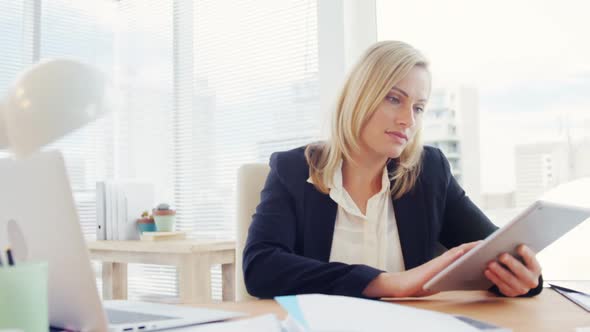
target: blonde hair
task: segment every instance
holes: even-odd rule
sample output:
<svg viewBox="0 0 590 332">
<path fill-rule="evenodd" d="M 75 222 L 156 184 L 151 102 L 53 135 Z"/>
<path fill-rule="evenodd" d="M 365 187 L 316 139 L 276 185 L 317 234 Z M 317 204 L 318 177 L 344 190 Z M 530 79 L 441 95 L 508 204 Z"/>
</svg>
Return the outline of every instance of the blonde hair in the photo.
<svg viewBox="0 0 590 332">
<path fill-rule="evenodd" d="M 342 159 L 351 160 L 352 152 L 359 148 L 359 141 L 361 130 L 391 89 L 408 74 L 410 70 L 416 66 L 420 66 L 427 69 L 428 63 L 425 57 L 417 50 L 405 43 L 398 41 L 383 41 L 375 44 L 368 49 L 351 71 L 343 87 L 332 119 L 331 136 L 328 141 L 309 145 L 305 150 L 305 154 L 309 167 L 310 176 L 315 186 L 319 191 L 327 194 L 334 174 Z M 397 166 L 390 176 L 393 183 L 391 193 L 394 199 L 398 199 L 413 188 L 419 175 L 422 150 L 421 131 L 420 126 L 398 159 L 393 160 Z"/>
</svg>

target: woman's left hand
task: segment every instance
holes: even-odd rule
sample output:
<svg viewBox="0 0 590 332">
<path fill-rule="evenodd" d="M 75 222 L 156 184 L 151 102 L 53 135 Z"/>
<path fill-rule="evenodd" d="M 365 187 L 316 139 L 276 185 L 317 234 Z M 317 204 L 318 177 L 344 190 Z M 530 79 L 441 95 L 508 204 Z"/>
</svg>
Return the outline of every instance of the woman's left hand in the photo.
<svg viewBox="0 0 590 332">
<path fill-rule="evenodd" d="M 524 245 L 520 245 L 517 249 L 517 253 L 523 258 L 524 263 L 518 259 L 507 253 L 503 253 L 498 257 L 498 261 L 493 261 L 487 264 L 487 269 L 483 272 L 487 278 L 496 285 L 502 294 L 509 297 L 514 297 L 528 293 L 530 289 L 536 288 L 538 285 L 539 277 L 541 273 L 541 267 L 535 256 L 535 253 L 531 249 Z"/>
</svg>

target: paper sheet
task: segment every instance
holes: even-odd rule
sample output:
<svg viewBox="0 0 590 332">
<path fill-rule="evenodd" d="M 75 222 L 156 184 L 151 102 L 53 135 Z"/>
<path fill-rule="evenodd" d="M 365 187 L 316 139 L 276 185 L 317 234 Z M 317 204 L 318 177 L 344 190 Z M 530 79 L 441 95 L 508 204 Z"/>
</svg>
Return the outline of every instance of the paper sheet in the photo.
<svg viewBox="0 0 590 332">
<path fill-rule="evenodd" d="M 309 328 L 314 331 L 426 331 L 441 331 L 464 332 L 477 331 L 479 330 L 449 315 L 390 303 L 340 296 L 330 296 L 315 294 L 297 296 L 299 307 Z"/>
</svg>

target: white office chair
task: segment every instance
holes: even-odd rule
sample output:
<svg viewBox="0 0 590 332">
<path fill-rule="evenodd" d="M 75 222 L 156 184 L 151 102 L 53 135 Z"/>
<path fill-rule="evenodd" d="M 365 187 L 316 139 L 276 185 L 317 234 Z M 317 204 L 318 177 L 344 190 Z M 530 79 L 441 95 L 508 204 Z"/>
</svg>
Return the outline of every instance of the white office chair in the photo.
<svg viewBox="0 0 590 332">
<path fill-rule="evenodd" d="M 243 252 L 252 218 L 256 208 L 260 200 L 260 193 L 263 188 L 265 181 L 270 170 L 269 166 L 265 164 L 244 164 L 238 169 L 237 184 L 237 211 L 236 215 L 237 219 L 236 232 L 235 275 L 235 301 L 243 301 L 251 299 L 256 299 L 247 292 L 243 278 L 242 263 Z"/>
</svg>

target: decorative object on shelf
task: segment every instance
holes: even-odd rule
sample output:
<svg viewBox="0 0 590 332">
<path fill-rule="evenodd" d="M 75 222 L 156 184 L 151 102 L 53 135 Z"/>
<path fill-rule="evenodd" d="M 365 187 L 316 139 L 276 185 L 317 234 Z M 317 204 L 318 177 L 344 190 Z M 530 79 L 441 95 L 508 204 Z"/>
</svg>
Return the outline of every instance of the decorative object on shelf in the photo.
<svg viewBox="0 0 590 332">
<path fill-rule="evenodd" d="M 156 231 L 156 227 L 154 219 L 152 215 L 150 215 L 148 211 L 144 211 L 141 216 L 141 218 L 137 219 L 137 225 L 140 232 L 142 234 L 146 232 L 154 232 Z"/>
<path fill-rule="evenodd" d="M 152 212 L 156 226 L 157 232 L 173 232 L 175 228 L 175 219 L 176 211 L 170 208 L 170 205 L 165 203 L 160 203 Z"/>
</svg>

